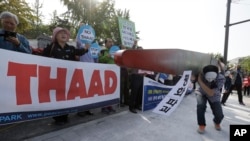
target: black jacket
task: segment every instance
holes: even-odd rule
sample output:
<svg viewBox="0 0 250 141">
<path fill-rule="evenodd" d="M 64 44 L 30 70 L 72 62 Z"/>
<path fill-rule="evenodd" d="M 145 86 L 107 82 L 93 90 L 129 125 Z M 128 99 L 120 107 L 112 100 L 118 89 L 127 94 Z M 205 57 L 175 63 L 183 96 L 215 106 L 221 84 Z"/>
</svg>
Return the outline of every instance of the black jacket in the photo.
<svg viewBox="0 0 250 141">
<path fill-rule="evenodd" d="M 88 50 L 83 49 L 85 48 L 77 49 L 73 46 L 67 44 L 66 43 L 64 48 L 63 48 L 57 43 L 53 43 L 49 45 L 44 49 L 43 53 L 43 57 L 44 56 L 60 59 L 69 60 L 75 61 L 75 57 L 76 55 L 80 56 L 88 52 Z"/>
</svg>

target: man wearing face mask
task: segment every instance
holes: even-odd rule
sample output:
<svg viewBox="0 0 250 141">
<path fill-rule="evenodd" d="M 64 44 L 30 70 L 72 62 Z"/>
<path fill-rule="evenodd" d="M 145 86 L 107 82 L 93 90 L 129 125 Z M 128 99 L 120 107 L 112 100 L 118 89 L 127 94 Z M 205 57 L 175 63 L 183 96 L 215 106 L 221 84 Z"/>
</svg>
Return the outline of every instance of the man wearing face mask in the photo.
<svg viewBox="0 0 250 141">
<path fill-rule="evenodd" d="M 208 65 L 203 68 L 203 72 L 198 75 L 198 81 L 197 81 L 200 87 L 195 92 L 197 100 L 197 119 L 199 127 L 197 131 L 199 132 L 197 133 L 203 134 L 205 131 L 206 122 L 205 118 L 205 114 L 207 102 L 209 103 L 211 109 L 214 116 L 213 120 L 214 124 L 216 130 L 221 130 L 220 124 L 223 118 L 224 117 L 220 100 L 221 96 L 221 94 L 220 90 L 223 86 L 225 82 L 225 78 L 222 74 L 218 72 L 218 67 L 213 65 Z"/>
</svg>

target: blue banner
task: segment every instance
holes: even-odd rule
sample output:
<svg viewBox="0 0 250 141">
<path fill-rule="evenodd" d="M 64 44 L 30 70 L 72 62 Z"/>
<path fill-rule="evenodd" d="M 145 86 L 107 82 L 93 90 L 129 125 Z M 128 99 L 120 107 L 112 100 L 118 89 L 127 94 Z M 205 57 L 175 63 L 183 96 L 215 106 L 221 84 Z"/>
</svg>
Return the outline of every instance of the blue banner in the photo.
<svg viewBox="0 0 250 141">
<path fill-rule="evenodd" d="M 153 109 L 159 104 L 170 91 L 172 88 L 172 86 L 170 86 L 164 85 L 149 78 L 145 77 L 144 76 L 143 91 L 143 101 L 142 110 L 145 111 Z"/>
</svg>

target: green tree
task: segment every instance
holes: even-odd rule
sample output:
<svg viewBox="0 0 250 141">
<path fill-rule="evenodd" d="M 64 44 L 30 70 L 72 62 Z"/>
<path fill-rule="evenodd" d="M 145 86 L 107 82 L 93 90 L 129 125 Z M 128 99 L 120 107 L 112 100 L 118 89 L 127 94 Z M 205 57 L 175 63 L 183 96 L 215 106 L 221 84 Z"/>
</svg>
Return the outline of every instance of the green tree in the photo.
<svg viewBox="0 0 250 141">
<path fill-rule="evenodd" d="M 32 28 L 31 22 L 35 20 L 33 19 L 36 19 L 36 16 L 33 15 L 33 11 L 34 12 L 25 1 L 26 0 L 3 0 L 1 1 L 0 2 L 0 12 L 7 11 L 11 12 L 17 15 L 19 19 L 19 23 L 20 22 L 18 26 L 17 31 L 18 32 L 22 34 L 25 31 Z"/>
<path fill-rule="evenodd" d="M 58 26 L 61 27 L 69 29 L 71 29 L 71 27 L 72 27 L 70 22 L 69 21 L 67 17 L 64 16 L 66 15 L 60 15 L 60 17 L 57 13 L 57 10 L 54 10 L 52 14 L 52 17 L 50 21 L 50 24 L 48 25 L 50 30 L 53 31 L 54 28 Z"/>
<path fill-rule="evenodd" d="M 41 19 L 43 16 L 41 10 L 41 9 L 43 6 L 42 2 L 41 4 L 39 0 L 36 0 L 34 4 L 34 7 L 35 11 L 34 11 L 36 16 L 35 23 L 36 29 L 38 32 L 39 26 L 40 25 L 42 24 L 42 20 Z"/>
<path fill-rule="evenodd" d="M 250 71 L 250 57 L 245 57 L 241 59 L 240 64 L 241 66 L 245 71 L 249 73 Z"/>
<path fill-rule="evenodd" d="M 35 0 L 35 3 L 31 6 L 33 11 L 33 15 L 35 15 L 35 18 L 30 20 L 31 22 L 29 23 L 33 26 L 30 29 L 25 31 L 24 34 L 27 38 L 33 38 L 33 39 L 37 37 L 41 34 L 46 32 L 48 30 L 43 30 L 45 29 L 41 19 L 44 17 L 41 11 L 42 7 L 43 7 L 43 3 L 40 3 L 40 0 Z"/>
<path fill-rule="evenodd" d="M 99 2 L 96 0 L 61 0 L 66 7 L 67 5 L 68 11 L 64 13 L 64 16 L 68 18 L 71 23 L 71 25 L 77 33 L 80 23 L 92 25 L 91 26 L 95 29 L 96 35 L 96 39 L 101 42 L 104 38 L 110 37 L 115 40 L 117 44 L 120 44 L 120 39 L 118 21 L 118 17 L 120 17 L 125 18 L 129 20 L 129 11 L 127 10 L 123 11 L 120 9 L 117 10 L 114 8 L 115 2 L 114 0 L 105 0 L 101 2 Z"/>
</svg>

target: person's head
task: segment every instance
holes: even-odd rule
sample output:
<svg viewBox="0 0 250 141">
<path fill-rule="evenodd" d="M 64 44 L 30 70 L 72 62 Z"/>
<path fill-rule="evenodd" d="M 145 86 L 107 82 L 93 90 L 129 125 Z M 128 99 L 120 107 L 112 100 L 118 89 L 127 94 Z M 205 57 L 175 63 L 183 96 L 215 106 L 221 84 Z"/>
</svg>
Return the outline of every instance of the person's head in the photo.
<svg viewBox="0 0 250 141">
<path fill-rule="evenodd" d="M 19 23 L 18 17 L 14 14 L 10 12 L 6 11 L 5 11 L 1 13 L 0 16 L 1 24 L 4 30 L 9 31 L 15 32 L 13 31 L 15 31 L 17 26 Z"/>
<path fill-rule="evenodd" d="M 113 40 L 110 38 L 105 39 L 105 40 L 104 44 L 105 42 L 105 47 L 109 49 L 112 45 L 113 47 Z"/>
<path fill-rule="evenodd" d="M 241 70 L 241 65 L 237 65 L 237 70 Z"/>
<path fill-rule="evenodd" d="M 52 42 L 55 42 L 53 43 L 58 42 L 65 42 L 65 43 L 69 41 L 70 36 L 70 32 L 66 29 L 61 27 L 56 27 L 53 31 Z"/>
<path fill-rule="evenodd" d="M 213 81 L 217 78 L 218 72 L 218 67 L 214 65 L 208 65 L 203 68 L 203 73 L 205 78 L 208 82 L 212 82 Z"/>
</svg>

